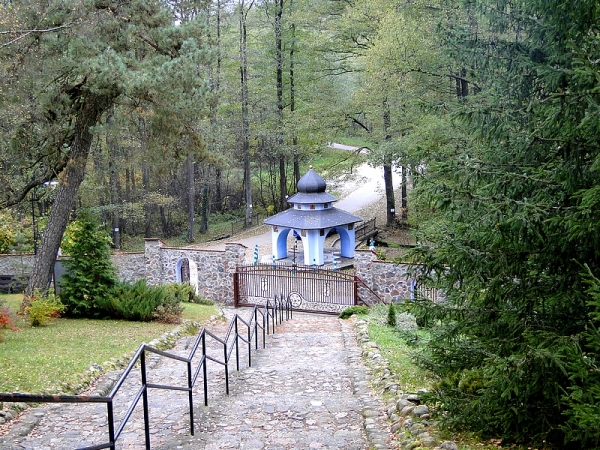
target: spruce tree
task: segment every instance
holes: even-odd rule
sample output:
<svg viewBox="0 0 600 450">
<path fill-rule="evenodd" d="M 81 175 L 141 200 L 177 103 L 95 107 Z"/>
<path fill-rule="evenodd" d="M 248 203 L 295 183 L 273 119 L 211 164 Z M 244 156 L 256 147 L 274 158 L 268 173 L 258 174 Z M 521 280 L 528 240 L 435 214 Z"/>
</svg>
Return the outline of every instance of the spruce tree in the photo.
<svg viewBox="0 0 600 450">
<path fill-rule="evenodd" d="M 573 420 L 589 410 L 597 410 L 598 394 L 586 389 L 586 395 L 573 398 L 592 378 L 581 376 L 583 366 L 594 369 L 588 362 L 599 355 L 588 330 L 597 329 L 597 316 L 592 315 L 585 266 L 596 276 L 600 273 L 600 171 L 599 72 L 600 66 L 598 20 L 600 5 L 595 1 L 569 2 L 533 0 L 510 2 L 483 0 L 462 3 L 450 26 L 439 27 L 458 72 L 464 69 L 465 86 L 454 106 L 455 130 L 464 132 L 430 162 L 417 188 L 423 234 L 415 254 L 425 265 L 427 279 L 446 290 L 446 303 L 416 302 L 416 313 L 440 324 L 420 362 L 441 378 L 434 392 L 448 424 L 514 442 L 596 449 L 599 436 L 587 420 Z"/>
<path fill-rule="evenodd" d="M 67 308 L 66 315 L 73 317 L 102 318 L 106 316 L 110 303 L 110 298 L 117 283 L 116 268 L 112 262 L 109 243 L 111 237 L 98 229 L 98 226 L 86 213 L 70 226 L 70 231 L 65 240 L 64 250 L 70 257 L 62 261 L 67 270 L 60 282 L 60 297 L 62 302 Z"/>
</svg>

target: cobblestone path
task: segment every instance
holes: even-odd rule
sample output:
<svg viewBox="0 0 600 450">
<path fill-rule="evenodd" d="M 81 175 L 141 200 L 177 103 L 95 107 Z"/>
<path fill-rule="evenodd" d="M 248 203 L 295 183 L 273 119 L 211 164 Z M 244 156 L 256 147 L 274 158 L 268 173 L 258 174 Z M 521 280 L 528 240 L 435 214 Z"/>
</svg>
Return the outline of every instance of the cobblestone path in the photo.
<svg viewBox="0 0 600 450">
<path fill-rule="evenodd" d="M 384 406 L 368 386 L 368 371 L 364 367 L 351 323 L 330 316 L 295 314 L 293 319 L 278 326 L 276 334 L 268 336 L 266 347 L 252 352 L 252 367 L 247 367 L 247 350 L 240 347 L 241 371 L 235 372 L 235 360 L 230 366 L 230 396 L 225 395 L 224 369 L 216 363 L 208 364 L 209 406 L 204 407 L 201 377 L 195 391 L 195 436 L 190 435 L 186 393 L 153 389 L 149 391 L 151 449 L 254 449 L 277 450 L 300 449 L 339 449 L 358 450 L 395 448 L 385 416 Z M 29 410 L 12 424 L 8 434 L 0 437 L 0 448 L 14 450 L 73 449 L 108 441 L 105 406 L 93 404 L 83 405 L 41 405 Z M 185 364 L 159 359 L 155 361 L 147 379 L 150 383 L 184 385 L 186 378 Z M 117 443 L 117 449 L 145 449 L 141 402 Z M 172 352 L 186 355 L 192 338 L 182 338 Z M 132 379 L 124 388 L 123 397 L 132 397 L 139 386 L 139 380 Z M 120 419 L 129 404 L 128 400 L 116 404 L 116 416 Z M 225 325 L 219 325 L 210 329 L 222 337 L 225 332 Z M 208 353 L 221 359 L 222 350 L 212 346 Z M 237 310 L 242 318 L 249 314 L 249 310 Z"/>
</svg>

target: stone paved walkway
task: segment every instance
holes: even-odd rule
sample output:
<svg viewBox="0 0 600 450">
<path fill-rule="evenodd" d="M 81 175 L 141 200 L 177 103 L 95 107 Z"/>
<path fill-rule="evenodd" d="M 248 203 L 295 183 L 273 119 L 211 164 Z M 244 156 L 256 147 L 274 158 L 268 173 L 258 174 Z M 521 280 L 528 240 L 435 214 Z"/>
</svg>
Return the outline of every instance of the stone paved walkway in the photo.
<svg viewBox="0 0 600 450">
<path fill-rule="evenodd" d="M 271 450 L 304 449 L 395 449 L 385 414 L 385 407 L 369 388 L 367 370 L 363 365 L 352 324 L 331 316 L 294 314 L 294 318 L 278 326 L 276 334 L 267 336 L 267 348 L 252 352 L 252 367 L 247 367 L 247 351 L 241 351 L 241 372 L 235 372 L 235 360 L 230 367 L 230 395 L 226 396 L 223 369 L 215 363 L 209 365 L 209 407 L 203 405 L 201 378 L 195 393 L 195 436 L 190 435 L 186 393 L 153 389 L 149 394 L 152 449 L 266 449 Z M 8 433 L 0 438 L 0 448 L 14 450 L 72 449 L 107 442 L 106 408 L 102 405 L 45 405 L 31 409 L 13 423 Z M 155 359 L 148 381 L 153 383 L 185 385 L 185 365 L 160 359 Z M 144 440 L 142 411 L 140 404 L 117 443 L 119 449 L 144 449 Z M 186 355 L 193 338 L 182 338 L 172 352 Z M 132 379 L 124 388 L 123 397 L 131 397 L 139 385 L 139 380 Z M 116 404 L 116 416 L 121 417 L 128 404 L 128 400 Z M 225 324 L 210 328 L 216 335 L 224 336 Z M 220 358 L 223 351 L 212 345 L 208 353 Z M 251 310 L 237 310 L 244 319 Z"/>
</svg>

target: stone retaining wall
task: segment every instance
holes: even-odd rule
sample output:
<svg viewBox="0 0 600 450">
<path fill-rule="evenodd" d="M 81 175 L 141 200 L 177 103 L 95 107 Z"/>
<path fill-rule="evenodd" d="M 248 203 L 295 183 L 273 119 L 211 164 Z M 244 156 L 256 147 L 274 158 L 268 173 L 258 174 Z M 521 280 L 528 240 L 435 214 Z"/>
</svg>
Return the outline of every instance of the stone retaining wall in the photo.
<svg viewBox="0 0 600 450">
<path fill-rule="evenodd" d="M 397 302 L 415 297 L 414 289 L 417 289 L 419 294 L 434 301 L 440 302 L 444 300 L 443 292 L 436 289 L 430 289 L 418 286 L 417 280 L 414 275 L 408 273 L 409 265 L 377 260 L 375 252 L 367 250 L 356 250 L 354 260 L 355 274 L 364 281 L 367 286 L 386 302 Z"/>
<path fill-rule="evenodd" d="M 412 287 L 415 279 L 408 276 L 408 265 L 377 260 L 374 252 L 367 250 L 359 250 L 355 252 L 355 274 L 360 278 L 381 298 L 387 302 L 398 302 L 412 297 Z"/>
<path fill-rule="evenodd" d="M 24 254 L 22 255 L 0 255 L 0 275 L 14 275 L 29 274 L 33 266 L 34 260 L 34 254 Z"/>
<path fill-rule="evenodd" d="M 190 270 L 190 282 L 196 289 L 199 295 L 223 304 L 232 305 L 234 300 L 233 285 L 233 275 L 237 265 L 244 265 L 247 248 L 243 244 L 230 243 L 226 244 L 225 250 L 206 250 L 187 248 L 166 247 L 160 239 L 145 239 L 145 252 L 129 253 L 116 253 L 111 257 L 118 269 L 119 278 L 123 281 L 132 282 L 145 278 L 150 285 L 157 285 L 181 281 L 181 265 L 184 260 L 188 259 Z M 414 297 L 415 278 L 408 275 L 408 265 L 376 260 L 376 253 L 366 250 L 356 250 L 354 260 L 355 273 L 378 296 L 387 302 L 397 302 Z M 32 269 L 34 254 L 24 255 L 0 255 L 0 274 L 19 274 L 23 264 L 26 273 Z M 436 292 L 433 300 L 442 300 Z"/>
</svg>

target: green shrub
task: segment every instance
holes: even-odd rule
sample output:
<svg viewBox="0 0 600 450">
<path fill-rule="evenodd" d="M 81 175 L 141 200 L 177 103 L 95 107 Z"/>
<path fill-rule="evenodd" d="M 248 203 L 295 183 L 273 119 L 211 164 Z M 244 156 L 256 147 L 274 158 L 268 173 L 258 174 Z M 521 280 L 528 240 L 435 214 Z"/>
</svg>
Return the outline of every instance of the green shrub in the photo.
<svg viewBox="0 0 600 450">
<path fill-rule="evenodd" d="M 215 303 L 211 300 L 203 297 L 196 294 L 194 287 L 188 283 L 173 283 L 164 285 L 168 290 L 172 292 L 174 296 L 182 302 L 199 304 L 211 306 Z"/>
<path fill-rule="evenodd" d="M 148 286 L 146 280 L 142 279 L 133 284 L 125 283 L 121 283 L 114 289 L 112 297 L 110 300 L 110 312 L 112 317 L 134 321 L 150 321 L 154 320 L 169 323 L 173 323 L 180 320 L 183 309 L 180 304 L 180 300 L 173 292 L 171 286 Z"/>
<path fill-rule="evenodd" d="M 61 303 L 60 299 L 51 292 L 45 295 L 41 295 L 37 290 L 32 297 L 29 305 L 25 308 L 25 312 L 28 316 L 32 327 L 35 327 L 44 325 L 60 316 L 65 311 L 65 306 Z"/>
<path fill-rule="evenodd" d="M 391 327 L 396 327 L 397 323 L 396 313 L 396 309 L 394 304 L 393 302 L 389 304 L 388 309 L 387 321 L 387 325 Z"/>
<path fill-rule="evenodd" d="M 60 282 L 60 295 L 63 303 L 66 307 L 66 314 L 71 317 L 106 318 L 113 289 L 117 283 L 116 268 L 112 262 L 109 244 L 110 238 L 106 233 L 98 230 L 98 226 L 84 213 L 80 218 L 70 226 L 63 241 L 63 250 L 71 256 L 63 262 L 67 270 Z"/>
<path fill-rule="evenodd" d="M 348 308 L 342 311 L 339 315 L 340 318 L 345 319 L 349 318 L 350 317 L 355 314 L 360 315 L 365 315 L 369 313 L 369 308 L 366 306 L 361 305 L 357 305 Z"/>
<path fill-rule="evenodd" d="M 567 366 L 569 371 L 571 384 L 568 394 L 563 395 L 563 399 L 568 405 L 565 415 L 568 419 L 563 427 L 566 442 L 579 444 L 583 448 L 600 448 L 600 434 L 597 427 L 600 421 L 600 279 L 596 278 L 586 265 L 584 279 L 589 286 L 587 292 L 590 297 L 588 301 L 590 316 L 585 330 L 582 334 L 579 344 L 569 356 Z"/>
<path fill-rule="evenodd" d="M 163 323 L 177 324 L 181 322 L 181 317 L 183 312 L 183 308 L 180 303 L 174 296 L 168 296 L 164 299 L 164 303 L 156 307 L 153 313 L 153 319 L 158 322 Z"/>
<path fill-rule="evenodd" d="M 201 305 L 210 306 L 214 305 L 216 303 L 212 300 L 198 295 L 196 295 L 194 303 Z"/>
<path fill-rule="evenodd" d="M 189 283 L 172 283 L 164 285 L 164 286 L 173 296 L 177 298 L 182 302 L 195 303 L 195 299 L 196 295 L 195 290 Z"/>
</svg>

